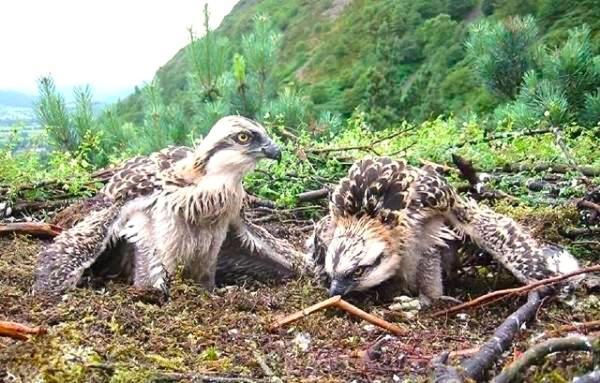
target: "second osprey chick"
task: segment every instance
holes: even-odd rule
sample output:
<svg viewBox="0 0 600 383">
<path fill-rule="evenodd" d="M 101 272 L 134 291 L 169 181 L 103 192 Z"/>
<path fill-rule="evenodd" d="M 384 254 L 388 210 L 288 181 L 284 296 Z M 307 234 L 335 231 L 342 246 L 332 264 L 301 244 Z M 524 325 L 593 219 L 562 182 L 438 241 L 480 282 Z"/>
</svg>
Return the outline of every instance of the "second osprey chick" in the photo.
<svg viewBox="0 0 600 383">
<path fill-rule="evenodd" d="M 132 278 L 135 286 L 167 289 L 167 273 L 173 273 L 178 262 L 183 262 L 186 274 L 208 289 L 214 288 L 218 254 L 229 230 L 236 231 L 244 243 L 254 239 L 240 215 L 245 194 L 241 179 L 263 158 L 280 159 L 281 151 L 258 123 L 239 116 L 229 116 L 219 120 L 195 150 L 181 147 L 169 148 L 146 157 L 137 157 L 127 162 L 118 169 L 108 183 L 94 199 L 94 210 L 72 228 L 62 233 L 40 254 L 34 291 L 60 291 L 76 286 L 85 271 L 100 259 L 109 264 L 117 275 L 130 266 L 118 263 L 133 262 Z"/>
<path fill-rule="evenodd" d="M 490 254 L 523 284 L 555 274 L 573 271 L 579 267 L 574 257 L 562 249 L 539 244 L 530 234 L 512 219 L 460 196 L 449 183 L 430 166 L 419 168 L 388 158 L 375 158 L 356 161 L 347 176 L 340 181 L 331 196 L 329 214 L 315 226 L 315 232 L 309 240 L 308 260 L 329 283 L 330 295 L 343 295 L 352 291 L 366 290 L 388 281 L 397 281 L 397 286 L 409 293 L 418 294 L 422 303 L 426 305 L 443 296 L 442 267 L 446 260 L 441 257 L 447 241 L 465 235 Z"/>
</svg>

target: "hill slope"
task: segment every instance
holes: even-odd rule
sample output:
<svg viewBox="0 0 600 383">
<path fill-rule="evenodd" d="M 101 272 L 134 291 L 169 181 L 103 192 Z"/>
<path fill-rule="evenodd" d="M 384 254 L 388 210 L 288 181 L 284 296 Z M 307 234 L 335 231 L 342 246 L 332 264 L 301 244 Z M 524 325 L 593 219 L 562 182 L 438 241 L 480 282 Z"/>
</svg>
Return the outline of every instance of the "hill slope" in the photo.
<svg viewBox="0 0 600 383">
<path fill-rule="evenodd" d="M 556 45 L 566 38 L 568 29 L 586 23 L 591 27 L 595 42 L 600 40 L 600 8 L 596 0 L 568 1 L 551 0 L 505 1 L 484 0 L 481 4 L 474 0 L 333 0 L 325 1 L 291 0 L 284 2 L 273 0 L 241 0 L 224 20 L 217 33 L 229 38 L 235 52 L 242 36 L 249 31 L 254 15 L 261 13 L 269 16 L 284 36 L 278 56 L 277 75 L 284 81 L 292 81 L 301 85 L 318 110 L 329 110 L 348 115 L 359 105 L 378 111 L 386 119 L 404 118 L 421 120 L 443 114 L 469 112 L 484 113 L 492 110 L 499 102 L 482 88 L 465 61 L 464 43 L 468 25 L 484 17 L 502 18 L 511 15 L 533 14 L 537 17 L 543 41 Z M 186 67 L 185 50 L 183 49 L 156 72 L 166 100 L 175 100 L 186 87 Z M 121 104 L 122 110 L 136 114 L 141 108 L 140 93 L 131 96 Z"/>
</svg>

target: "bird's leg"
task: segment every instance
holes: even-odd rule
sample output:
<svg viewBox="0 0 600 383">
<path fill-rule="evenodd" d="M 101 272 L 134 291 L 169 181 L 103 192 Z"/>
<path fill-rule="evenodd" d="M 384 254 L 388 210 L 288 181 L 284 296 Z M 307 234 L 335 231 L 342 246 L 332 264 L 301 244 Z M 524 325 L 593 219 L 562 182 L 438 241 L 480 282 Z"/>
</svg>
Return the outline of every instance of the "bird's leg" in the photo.
<svg viewBox="0 0 600 383">
<path fill-rule="evenodd" d="M 134 253 L 134 263 L 135 267 L 134 272 L 134 286 L 140 288 L 151 287 L 161 291 L 167 298 L 169 295 L 169 277 L 166 269 L 162 263 L 159 256 L 153 251 L 146 246 L 137 243 L 132 245 Z"/>
<path fill-rule="evenodd" d="M 183 272 L 184 277 L 192 279 L 207 290 L 211 291 L 215 288 L 215 284 L 218 255 L 226 236 L 227 232 L 223 230 L 223 233 L 213 237 L 213 242 L 207 253 L 202 257 L 196 254 L 186 260 Z"/>
<path fill-rule="evenodd" d="M 440 298 L 443 294 L 442 270 L 441 265 L 441 255 L 438 247 L 433 247 L 424 252 L 417 268 L 417 287 L 419 294 L 419 298 L 422 307 L 427 307 L 434 301 Z"/>
<path fill-rule="evenodd" d="M 189 278 L 209 291 L 213 290 L 215 286 L 215 280 L 217 260 L 216 257 L 207 256 L 206 260 L 199 259 L 195 257 L 187 261 L 184 267 L 183 272 L 184 277 Z"/>
<path fill-rule="evenodd" d="M 153 241 L 149 238 L 151 235 L 148 231 L 149 218 L 145 215 L 140 213 L 132 216 L 127 222 L 121 233 L 122 237 L 126 240 L 133 250 L 134 262 L 134 286 L 140 288 L 154 288 L 161 291 L 165 296 L 169 296 L 169 283 L 167 273 L 162 261 L 160 254 L 153 245 Z"/>
</svg>

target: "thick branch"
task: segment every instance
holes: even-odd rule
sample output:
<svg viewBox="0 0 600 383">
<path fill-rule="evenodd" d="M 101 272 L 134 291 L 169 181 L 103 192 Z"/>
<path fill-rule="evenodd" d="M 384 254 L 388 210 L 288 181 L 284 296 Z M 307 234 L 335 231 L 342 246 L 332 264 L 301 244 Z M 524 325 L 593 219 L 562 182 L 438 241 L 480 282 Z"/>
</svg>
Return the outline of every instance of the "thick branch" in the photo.
<svg viewBox="0 0 600 383">
<path fill-rule="evenodd" d="M 447 352 L 441 354 L 432 360 L 431 365 L 433 372 L 433 383 L 462 383 L 463 381 L 457 370 L 454 367 L 446 365 L 449 357 L 449 353 Z"/>
<path fill-rule="evenodd" d="M 47 331 L 44 327 L 36 327 L 32 328 L 25 325 L 13 322 L 0 321 L 0 337 L 8 337 L 19 340 L 26 340 L 28 339 L 27 335 L 41 335 L 46 333 Z"/>
<path fill-rule="evenodd" d="M 600 176 L 600 168 L 591 166 L 578 166 L 574 167 L 570 165 L 550 163 L 544 162 L 545 163 L 529 164 L 510 163 L 506 165 L 501 169 L 506 172 L 519 172 L 523 171 L 540 172 L 549 171 L 555 173 L 565 173 L 576 170 L 588 177 L 595 177 Z"/>
<path fill-rule="evenodd" d="M 38 237 L 54 237 L 60 234 L 62 230 L 61 228 L 55 225 L 45 223 L 35 222 L 21 222 L 17 223 L 0 223 L 0 236 L 3 235 L 13 233 L 30 235 Z"/>
<path fill-rule="evenodd" d="M 528 350 L 519 358 L 503 370 L 493 381 L 493 383 L 508 383 L 514 381 L 524 369 L 543 360 L 544 357 L 555 352 L 572 351 L 593 351 L 593 349 L 598 347 L 599 337 L 594 338 L 582 336 L 573 336 L 562 338 L 553 338 L 534 346 Z"/>
<path fill-rule="evenodd" d="M 329 195 L 329 189 L 327 188 L 321 188 L 321 189 L 310 191 L 304 192 L 297 195 L 297 198 L 299 202 L 304 202 L 317 200 L 325 198 Z"/>
<path fill-rule="evenodd" d="M 520 287 L 494 291 L 465 303 L 434 313 L 430 316 L 435 317 L 450 314 L 469 308 L 485 305 L 507 297 L 535 290 L 547 285 L 558 283 L 578 275 L 600 271 L 600 265 L 597 265 L 580 269 L 576 271 L 569 273 L 548 278 L 531 283 Z"/>
<path fill-rule="evenodd" d="M 537 292 L 531 292 L 528 297 L 527 302 L 505 320 L 495 331 L 492 337 L 480 348 L 479 352 L 472 357 L 464 361 L 462 364 L 467 375 L 477 381 L 481 380 L 486 372 L 501 356 L 504 352 L 510 348 L 514 338 L 520 330 L 522 325 L 532 319 L 535 315 L 542 302 Z"/>
</svg>

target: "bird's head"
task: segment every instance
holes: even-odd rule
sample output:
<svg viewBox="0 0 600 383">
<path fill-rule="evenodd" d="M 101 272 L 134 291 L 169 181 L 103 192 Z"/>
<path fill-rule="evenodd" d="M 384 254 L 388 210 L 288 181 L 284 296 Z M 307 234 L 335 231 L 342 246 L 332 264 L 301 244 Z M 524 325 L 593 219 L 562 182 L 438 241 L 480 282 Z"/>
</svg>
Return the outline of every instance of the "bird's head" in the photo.
<svg viewBox="0 0 600 383">
<path fill-rule="evenodd" d="M 337 221 L 334 235 L 328 247 L 325 259 L 325 270 L 330 280 L 329 294 L 333 296 L 338 295 L 344 295 L 352 291 L 363 291 L 379 285 L 394 275 L 400 264 L 400 258 L 394 248 L 394 239 L 391 230 L 378 220 L 367 217 L 356 219 L 350 218 Z"/>
<path fill-rule="evenodd" d="M 193 166 L 196 172 L 206 175 L 216 174 L 237 176 L 241 177 L 254 169 L 259 160 L 266 158 L 281 160 L 281 150 L 268 135 L 264 127 L 256 122 L 241 116 L 228 116 L 222 118 L 213 126 L 208 134 L 202 141 L 196 150 L 196 154 Z"/>
</svg>

